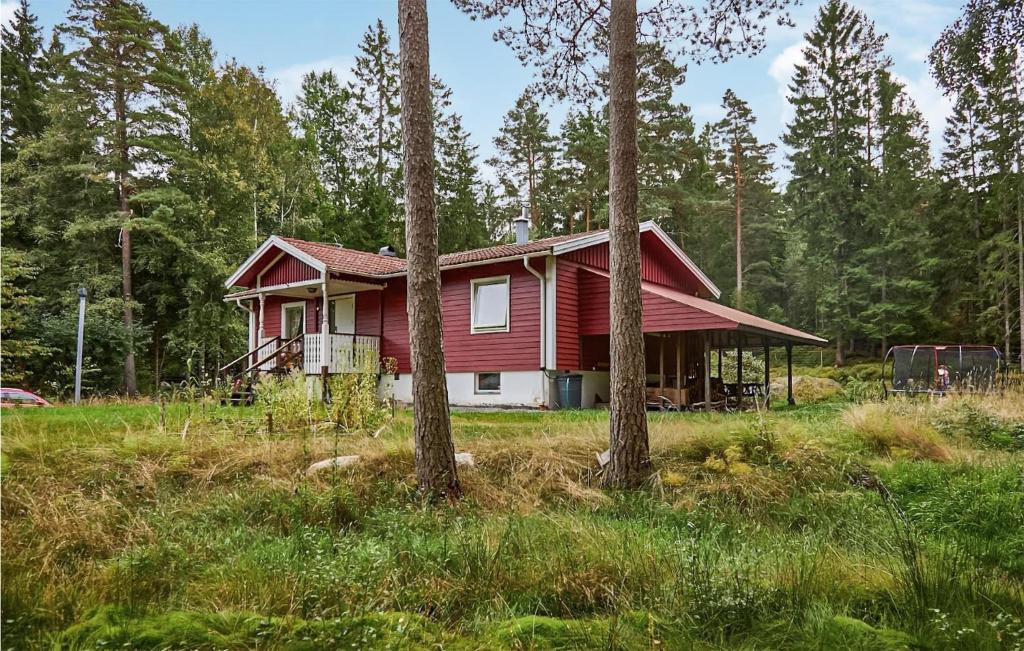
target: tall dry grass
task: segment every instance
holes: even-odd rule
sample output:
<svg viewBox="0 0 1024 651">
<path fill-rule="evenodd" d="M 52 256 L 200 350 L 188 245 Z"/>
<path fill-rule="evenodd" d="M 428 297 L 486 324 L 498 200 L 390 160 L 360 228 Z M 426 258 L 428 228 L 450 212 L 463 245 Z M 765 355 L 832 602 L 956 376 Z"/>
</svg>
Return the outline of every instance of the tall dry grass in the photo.
<svg viewBox="0 0 1024 651">
<path fill-rule="evenodd" d="M 596 454 L 607 447 L 607 415 L 599 413 L 453 414 L 456 449 L 474 454 L 476 465 L 461 469 L 467 500 L 441 509 L 420 505 L 415 493 L 410 414 L 402 411 L 376 436 L 313 424 L 268 432 L 264 411 L 195 405 L 97 407 L 4 415 L 3 552 L 5 639 L 40 641 L 106 603 L 126 607 L 123 627 L 155 611 L 251 612 L 306 621 L 398 611 L 424 617 L 455 637 L 477 640 L 499 622 L 538 614 L 575 622 L 603 621 L 637 611 L 676 624 L 683 646 L 788 646 L 875 638 L 874 626 L 899 628 L 917 644 L 990 648 L 996 614 L 1024 618 L 1019 605 L 1024 570 L 1012 561 L 1019 488 L 1011 481 L 1022 454 L 1008 447 L 976 448 L 989 440 L 968 434 L 976 422 L 1003 432 L 1022 411 L 993 397 L 959 401 L 820 406 L 765 414 L 650 414 L 651 446 L 656 475 L 636 494 L 601 491 Z M 852 469 L 874 476 L 873 487 L 883 483 L 906 515 L 914 554 L 909 561 L 878 491 L 849 481 Z M 360 454 L 360 464 L 307 476 L 304 470 L 314 461 L 346 454 Z M 961 628 L 977 629 L 957 640 L 933 621 L 935 607 Z M 957 576 L 943 575 L 946 548 L 959 550 Z M 968 537 L 967 529 L 987 520 L 990 530 Z"/>
</svg>

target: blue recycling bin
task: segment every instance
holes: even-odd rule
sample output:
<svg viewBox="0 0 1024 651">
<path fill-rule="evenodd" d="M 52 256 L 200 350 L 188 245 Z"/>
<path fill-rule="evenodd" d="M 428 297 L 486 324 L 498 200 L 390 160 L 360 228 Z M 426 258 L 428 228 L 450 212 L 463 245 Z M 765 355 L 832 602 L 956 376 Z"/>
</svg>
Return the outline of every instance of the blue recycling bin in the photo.
<svg viewBox="0 0 1024 651">
<path fill-rule="evenodd" d="M 576 374 L 559 375 L 556 379 L 558 391 L 558 409 L 580 409 L 582 406 L 582 375 Z"/>
</svg>

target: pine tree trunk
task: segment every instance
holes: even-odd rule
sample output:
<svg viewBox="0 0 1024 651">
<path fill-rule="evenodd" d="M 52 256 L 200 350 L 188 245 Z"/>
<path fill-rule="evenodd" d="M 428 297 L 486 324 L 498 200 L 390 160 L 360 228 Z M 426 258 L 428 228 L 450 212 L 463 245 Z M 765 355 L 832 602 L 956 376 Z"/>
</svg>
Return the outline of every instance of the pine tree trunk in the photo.
<svg viewBox="0 0 1024 651">
<path fill-rule="evenodd" d="M 125 353 L 124 362 L 125 389 L 128 396 L 134 396 L 137 392 L 137 380 L 135 362 L 133 328 L 133 302 L 132 256 L 131 239 L 128 172 L 130 163 L 130 155 L 127 134 L 127 103 L 126 92 L 123 86 L 115 81 L 115 114 L 117 125 L 116 134 L 117 140 L 116 144 L 121 167 L 116 174 L 119 205 L 122 220 L 121 237 L 123 321 L 128 337 L 128 347 Z"/>
<path fill-rule="evenodd" d="M 743 290 L 742 269 L 742 217 L 741 192 L 742 174 L 740 165 L 740 146 L 737 138 L 734 142 L 734 181 L 735 203 L 736 237 L 736 303 L 737 307 L 742 309 L 742 294 Z"/>
<path fill-rule="evenodd" d="M 442 334 L 438 253 L 438 232 L 434 201 L 434 156 L 426 0 L 399 0 L 401 115 L 403 138 L 408 271 L 407 305 L 411 351 L 416 476 L 419 490 L 427 496 L 457 498 L 461 492 L 456 470 L 449 416 Z"/>
<path fill-rule="evenodd" d="M 528 157 L 527 181 L 528 185 L 528 198 L 531 221 L 531 227 L 535 230 L 539 228 L 539 212 L 535 198 L 535 189 L 536 183 L 535 179 L 536 169 L 536 164 L 534 155 L 531 152 Z"/>
<path fill-rule="evenodd" d="M 1003 335 L 1004 343 L 1004 358 L 1008 364 L 1012 358 L 1011 344 L 1012 338 L 1010 290 L 1008 280 L 1004 279 L 1003 286 L 1002 300 L 1003 306 L 1003 319 L 1004 331 Z"/>
<path fill-rule="evenodd" d="M 645 360 L 642 327 L 642 309 L 639 228 L 637 217 L 638 198 L 636 0 L 611 0 L 609 65 L 610 69 L 610 247 L 611 377 L 610 460 L 604 482 L 609 487 L 636 487 L 647 479 L 651 467 L 645 405 Z"/>
<path fill-rule="evenodd" d="M 1020 346 L 1019 350 L 1020 356 L 1019 363 L 1021 371 L 1024 372 L 1024 209 L 1020 195 L 1018 198 L 1017 221 L 1017 234 L 1018 248 L 1017 252 L 1018 272 L 1018 296 L 1019 340 Z"/>
<path fill-rule="evenodd" d="M 887 268 L 883 266 L 882 271 L 881 298 L 881 302 L 883 306 L 887 304 Z M 881 355 L 884 356 L 888 349 L 887 327 L 887 323 L 881 323 L 880 328 L 882 333 L 881 340 Z"/>
</svg>

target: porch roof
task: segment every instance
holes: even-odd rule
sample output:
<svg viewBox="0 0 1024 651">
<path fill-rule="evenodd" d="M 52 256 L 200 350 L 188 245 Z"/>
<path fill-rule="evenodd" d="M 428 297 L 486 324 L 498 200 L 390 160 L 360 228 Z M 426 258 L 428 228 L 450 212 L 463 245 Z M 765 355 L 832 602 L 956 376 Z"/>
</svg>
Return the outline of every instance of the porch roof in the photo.
<svg viewBox="0 0 1024 651">
<path fill-rule="evenodd" d="M 792 343 L 820 346 L 828 344 L 826 339 L 702 298 L 681 292 L 665 286 L 642 280 L 642 291 L 652 296 L 660 298 L 661 307 L 648 307 L 646 299 L 644 310 L 645 332 L 704 331 L 738 331 Z M 609 279 L 609 273 L 603 270 L 585 266 L 580 267 L 587 272 Z M 679 310 L 665 309 L 665 306 L 677 305 L 684 309 Z"/>
<path fill-rule="evenodd" d="M 820 346 L 827 345 L 827 340 L 805 332 L 705 299 L 683 293 L 670 288 L 644 281 L 642 285 L 643 290 L 680 304 L 697 309 L 732 323 L 735 328 L 769 336 L 796 343 Z"/>
</svg>

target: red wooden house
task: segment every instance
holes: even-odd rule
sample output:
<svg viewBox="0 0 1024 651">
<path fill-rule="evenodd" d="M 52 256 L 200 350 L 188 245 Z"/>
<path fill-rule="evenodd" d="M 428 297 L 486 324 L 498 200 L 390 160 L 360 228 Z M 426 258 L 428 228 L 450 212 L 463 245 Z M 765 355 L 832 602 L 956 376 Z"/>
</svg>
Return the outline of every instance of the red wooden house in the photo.
<svg viewBox="0 0 1024 651">
<path fill-rule="evenodd" d="M 609 234 L 602 230 L 529 241 L 520 222 L 518 242 L 441 256 L 443 331 L 450 402 L 455 405 L 557 407 L 556 377 L 570 373 L 582 376 L 582 406 L 608 400 L 609 354 Z M 287 365 L 303 368 L 308 375 L 378 369 L 379 359 L 393 358 L 394 372 L 382 375 L 382 388 L 402 402 L 412 400 L 406 304 L 406 264 L 387 248 L 371 253 L 272 235 L 225 282 L 236 291 L 224 297 L 249 312 L 249 351 L 235 370 L 264 371 Z M 766 350 L 769 346 L 822 345 L 826 340 L 716 303 L 720 293 L 713 283 L 655 223 L 640 224 L 644 328 L 651 392 L 668 404 L 694 405 L 719 390 L 711 371 L 711 350 L 727 347 Z"/>
</svg>

